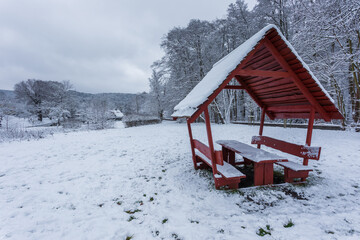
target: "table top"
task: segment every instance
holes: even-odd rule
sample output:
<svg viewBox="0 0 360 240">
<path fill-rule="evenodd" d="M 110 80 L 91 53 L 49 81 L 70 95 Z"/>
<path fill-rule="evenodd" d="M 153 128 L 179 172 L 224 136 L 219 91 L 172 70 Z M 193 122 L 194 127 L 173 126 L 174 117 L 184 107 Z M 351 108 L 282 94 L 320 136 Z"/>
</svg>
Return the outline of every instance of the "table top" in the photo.
<svg viewBox="0 0 360 240">
<path fill-rule="evenodd" d="M 288 161 L 287 158 L 268 152 L 264 150 L 260 149 L 254 147 L 240 142 L 235 140 L 217 140 L 216 143 L 228 149 L 233 151 L 250 160 L 257 163 L 262 162 L 275 162 Z"/>
</svg>

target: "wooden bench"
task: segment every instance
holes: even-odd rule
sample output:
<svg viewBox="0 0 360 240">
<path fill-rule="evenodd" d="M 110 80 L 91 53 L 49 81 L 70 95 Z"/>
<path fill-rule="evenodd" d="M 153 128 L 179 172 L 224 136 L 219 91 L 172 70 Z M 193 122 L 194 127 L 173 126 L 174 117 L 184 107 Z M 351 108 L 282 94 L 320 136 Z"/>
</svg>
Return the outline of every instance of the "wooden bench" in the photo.
<svg viewBox="0 0 360 240">
<path fill-rule="evenodd" d="M 215 186 L 217 189 L 222 186 L 227 186 L 230 188 L 238 188 L 238 184 L 240 183 L 241 179 L 247 176 L 230 164 L 224 161 L 223 160 L 221 151 L 215 151 L 216 165 L 217 172 L 214 172 Z M 195 150 L 195 154 L 196 162 L 198 168 L 203 168 L 208 167 L 213 168 L 211 158 L 211 152 L 208 146 L 199 141 L 194 138 L 193 142 Z"/>
<path fill-rule="evenodd" d="M 283 157 L 276 154 L 270 153 L 261 149 L 255 148 L 249 145 L 233 140 L 220 140 L 216 142 L 216 143 L 222 146 L 223 153 L 229 153 L 223 157 L 224 160 L 233 163 L 235 163 L 234 157 L 233 153 L 237 153 L 243 157 L 245 162 L 251 162 L 254 166 L 254 186 L 273 184 L 273 163 L 281 161 L 287 161 L 287 159 Z"/>
<path fill-rule="evenodd" d="M 253 144 L 264 145 L 271 148 L 296 156 L 307 159 L 319 160 L 320 157 L 321 147 L 312 147 L 303 145 L 299 145 L 283 141 L 265 136 L 253 136 L 251 143 Z M 284 167 L 285 182 L 294 182 L 295 178 L 299 178 L 304 182 L 308 176 L 310 171 L 312 171 L 311 167 L 290 161 L 286 162 L 277 162 L 276 164 L 280 165 L 280 166 Z"/>
</svg>

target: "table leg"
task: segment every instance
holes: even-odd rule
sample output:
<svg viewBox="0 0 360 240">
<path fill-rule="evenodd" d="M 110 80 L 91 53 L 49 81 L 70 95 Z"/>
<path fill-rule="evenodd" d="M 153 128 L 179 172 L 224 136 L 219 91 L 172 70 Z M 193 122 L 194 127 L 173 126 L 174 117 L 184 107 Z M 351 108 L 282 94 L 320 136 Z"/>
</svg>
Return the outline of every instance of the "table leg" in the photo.
<svg viewBox="0 0 360 240">
<path fill-rule="evenodd" d="M 223 161 L 228 162 L 228 158 L 229 152 L 227 148 L 223 147 L 222 146 L 223 160 Z"/>
<path fill-rule="evenodd" d="M 231 165 L 235 165 L 235 152 L 224 147 L 222 147 L 223 159 L 225 161 L 231 164 Z"/>
<path fill-rule="evenodd" d="M 273 163 L 264 163 L 264 185 L 273 184 Z"/>
<path fill-rule="evenodd" d="M 256 186 L 263 185 L 264 183 L 264 165 L 266 164 L 262 163 L 254 163 L 254 185 Z"/>
<path fill-rule="evenodd" d="M 235 165 L 235 152 L 231 151 L 229 151 L 228 154 L 228 161 L 231 165 Z"/>
</svg>

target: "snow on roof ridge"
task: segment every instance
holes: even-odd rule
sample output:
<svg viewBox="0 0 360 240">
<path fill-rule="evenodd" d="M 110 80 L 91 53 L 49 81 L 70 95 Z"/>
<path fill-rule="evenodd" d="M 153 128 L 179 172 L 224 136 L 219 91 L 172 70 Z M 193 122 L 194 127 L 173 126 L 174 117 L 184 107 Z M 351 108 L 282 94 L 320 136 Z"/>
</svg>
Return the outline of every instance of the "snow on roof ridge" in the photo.
<svg viewBox="0 0 360 240">
<path fill-rule="evenodd" d="M 206 101 L 211 94 L 221 85 L 226 78 L 242 61 L 257 45 L 266 35 L 270 29 L 275 29 L 278 34 L 307 71 L 331 102 L 334 103 L 334 101 L 319 81 L 314 75 L 306 63 L 301 58 L 294 48 L 287 40 L 276 25 L 272 24 L 269 24 L 254 35 L 231 52 L 214 64 L 213 67 L 197 85 L 190 92 L 183 100 L 174 107 L 173 117 L 190 117 L 198 108 L 202 103 Z"/>
</svg>

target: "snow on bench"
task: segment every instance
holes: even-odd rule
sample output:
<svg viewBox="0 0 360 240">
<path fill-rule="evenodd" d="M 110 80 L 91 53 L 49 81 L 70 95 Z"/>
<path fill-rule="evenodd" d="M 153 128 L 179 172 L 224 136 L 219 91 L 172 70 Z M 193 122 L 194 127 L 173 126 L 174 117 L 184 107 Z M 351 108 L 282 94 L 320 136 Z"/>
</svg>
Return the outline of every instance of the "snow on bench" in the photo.
<svg viewBox="0 0 360 240">
<path fill-rule="evenodd" d="M 275 161 L 286 161 L 288 160 L 284 157 L 280 156 L 276 154 L 271 153 L 261 149 L 256 148 L 246 144 L 239 142 L 235 140 L 218 140 L 220 141 L 216 141 L 216 143 L 226 148 L 239 154 L 245 158 L 251 161 L 258 163 L 264 161 L 274 160 Z"/>
<path fill-rule="evenodd" d="M 226 178 L 243 178 L 247 176 L 241 172 L 230 164 L 224 161 L 223 164 L 225 165 L 222 165 L 216 164 L 217 169 L 220 174 Z M 211 160 L 199 151 L 196 148 L 196 155 L 199 157 L 210 166 L 212 166 Z"/>
<path fill-rule="evenodd" d="M 294 171 L 312 171 L 313 169 L 311 167 L 302 165 L 298 163 L 290 161 L 286 162 L 281 162 L 275 163 L 286 168 L 288 168 Z"/>
</svg>

